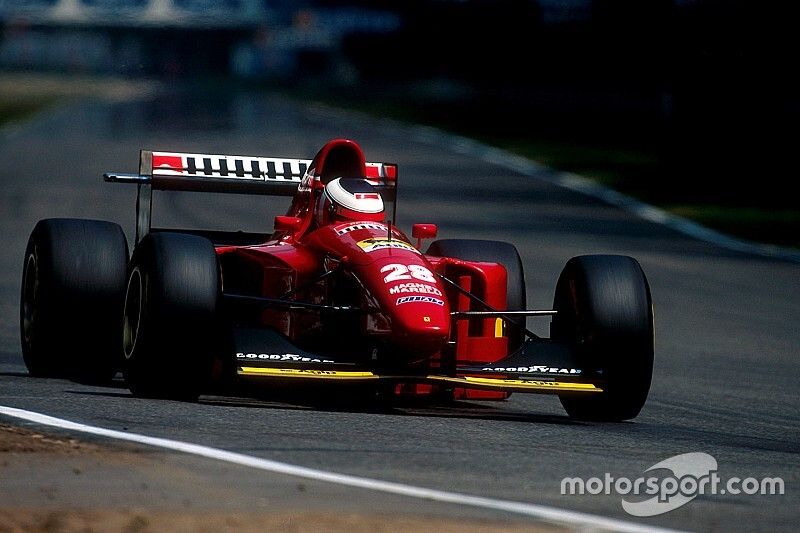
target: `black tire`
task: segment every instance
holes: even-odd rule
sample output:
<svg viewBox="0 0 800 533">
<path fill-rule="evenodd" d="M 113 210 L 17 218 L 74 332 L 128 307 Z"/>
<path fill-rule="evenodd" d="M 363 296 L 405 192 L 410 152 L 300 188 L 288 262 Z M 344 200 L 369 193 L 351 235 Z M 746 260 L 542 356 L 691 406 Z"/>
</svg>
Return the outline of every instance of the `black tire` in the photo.
<svg viewBox="0 0 800 533">
<path fill-rule="evenodd" d="M 48 219 L 37 222 L 26 247 L 21 290 L 20 327 L 23 359 L 31 375 L 42 377 L 66 377 L 86 382 L 101 383 L 110 380 L 119 369 L 121 361 L 120 342 L 121 309 L 125 291 L 128 248 L 124 233 L 119 225 L 105 221 L 70 219 Z"/>
<path fill-rule="evenodd" d="M 218 345 L 217 322 L 220 282 L 217 258 L 213 245 L 207 238 L 187 234 L 159 232 L 147 235 L 136 248 L 131 261 L 123 314 L 123 353 L 125 358 L 124 377 L 129 388 L 135 396 L 191 401 L 195 400 L 211 380 L 214 353 Z"/>
<path fill-rule="evenodd" d="M 557 282 L 553 308 L 558 312 L 551 324 L 551 336 L 553 340 L 568 343 L 576 347 L 579 359 L 584 368 L 602 369 L 603 393 L 589 395 L 561 395 L 561 403 L 571 417 L 588 420 L 622 421 L 636 417 L 645 403 L 650 388 L 654 358 L 653 310 L 649 284 L 638 262 L 631 257 L 610 255 L 589 255 L 569 259 Z"/>
<path fill-rule="evenodd" d="M 505 267 L 507 272 L 507 310 L 526 310 L 526 289 L 523 265 L 516 247 L 509 243 L 497 241 L 464 239 L 445 239 L 435 241 L 430 245 L 426 254 L 441 257 L 450 257 L 470 261 L 499 263 Z M 507 334 L 509 341 L 509 353 L 516 351 L 523 343 L 525 339 L 525 318 L 519 318 L 518 323 L 524 327 L 517 326 L 506 320 Z"/>
</svg>

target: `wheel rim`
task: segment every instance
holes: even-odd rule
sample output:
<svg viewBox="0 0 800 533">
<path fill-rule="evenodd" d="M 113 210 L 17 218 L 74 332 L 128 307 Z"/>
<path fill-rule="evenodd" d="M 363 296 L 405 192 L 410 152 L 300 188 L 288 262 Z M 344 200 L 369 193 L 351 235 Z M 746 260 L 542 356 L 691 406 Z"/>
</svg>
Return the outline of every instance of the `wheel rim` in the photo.
<svg viewBox="0 0 800 533">
<path fill-rule="evenodd" d="M 35 254 L 31 252 L 26 262 L 24 273 L 22 307 L 22 325 L 23 337 L 26 344 L 30 344 L 33 336 L 34 328 L 37 316 L 37 303 L 39 287 L 37 263 Z"/>
<path fill-rule="evenodd" d="M 123 334 L 123 343 L 124 355 L 126 359 L 130 359 L 134 352 L 141 322 L 143 291 L 142 275 L 138 267 L 135 267 L 130 276 L 126 293 L 124 309 Z"/>
</svg>

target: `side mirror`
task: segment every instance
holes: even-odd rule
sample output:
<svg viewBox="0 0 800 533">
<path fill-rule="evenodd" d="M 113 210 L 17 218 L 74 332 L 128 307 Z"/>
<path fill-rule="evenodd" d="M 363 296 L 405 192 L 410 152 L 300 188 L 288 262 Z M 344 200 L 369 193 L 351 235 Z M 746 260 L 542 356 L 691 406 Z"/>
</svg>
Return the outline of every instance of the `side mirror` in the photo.
<svg viewBox="0 0 800 533">
<path fill-rule="evenodd" d="M 275 217 L 274 222 L 274 227 L 275 231 L 295 232 L 301 227 L 302 223 L 302 219 L 298 217 L 286 216 L 279 216 L 281 215 Z"/>
<path fill-rule="evenodd" d="M 438 233 L 438 229 L 435 224 L 423 223 L 417 224 L 412 224 L 412 237 L 417 238 L 417 248 L 421 249 L 422 240 L 436 237 Z"/>
</svg>

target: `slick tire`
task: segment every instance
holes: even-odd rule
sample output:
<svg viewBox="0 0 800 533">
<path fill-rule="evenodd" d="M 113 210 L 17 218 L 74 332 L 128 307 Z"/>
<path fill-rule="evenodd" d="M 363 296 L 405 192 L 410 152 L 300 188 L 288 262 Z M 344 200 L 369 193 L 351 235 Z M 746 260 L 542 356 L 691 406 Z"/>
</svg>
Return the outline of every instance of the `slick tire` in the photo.
<svg viewBox="0 0 800 533">
<path fill-rule="evenodd" d="M 70 219 L 46 219 L 38 222 L 29 238 L 24 259 L 20 306 L 20 328 L 23 359 L 30 374 L 39 377 L 64 377 L 91 383 L 102 383 L 110 380 L 120 368 L 121 313 L 125 290 L 128 249 L 124 233 L 119 225 L 105 221 Z"/>
<path fill-rule="evenodd" d="M 432 242 L 427 251 L 428 255 L 443 257 L 451 257 L 468 261 L 501 263 L 507 270 L 507 310 L 526 310 L 526 287 L 523 266 L 518 252 L 515 246 L 509 243 L 497 241 L 462 239 L 445 239 Z M 519 322 L 523 328 L 506 321 L 507 333 L 509 340 L 509 354 L 520 348 L 525 340 L 524 318 L 520 318 Z"/>
<path fill-rule="evenodd" d="M 130 265 L 123 314 L 123 332 L 124 376 L 128 387 L 135 396 L 189 401 L 194 401 L 211 381 L 215 352 L 218 346 L 217 319 L 221 288 L 217 258 L 212 242 L 202 237 L 177 233 L 158 232 L 147 235 L 135 249 Z"/>
<path fill-rule="evenodd" d="M 569 259 L 560 276 L 555 291 L 554 308 L 557 312 L 551 324 L 551 338 L 574 346 L 582 368 L 602 370 L 603 392 L 589 395 L 560 395 L 560 401 L 569 415 L 576 419 L 607 421 L 621 421 L 636 417 L 644 405 L 650 388 L 654 356 L 653 311 L 649 285 L 640 264 L 631 257 L 611 255 L 588 255 Z"/>
</svg>

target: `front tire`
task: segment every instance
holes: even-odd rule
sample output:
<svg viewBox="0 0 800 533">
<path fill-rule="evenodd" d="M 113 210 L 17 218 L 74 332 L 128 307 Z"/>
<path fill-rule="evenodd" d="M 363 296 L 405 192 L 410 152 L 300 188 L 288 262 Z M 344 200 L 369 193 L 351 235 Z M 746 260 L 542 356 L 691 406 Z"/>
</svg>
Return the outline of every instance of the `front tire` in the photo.
<svg viewBox="0 0 800 533">
<path fill-rule="evenodd" d="M 26 247 L 21 290 L 20 328 L 23 359 L 31 375 L 39 377 L 66 377 L 85 382 L 100 383 L 110 380 L 120 367 L 121 359 L 119 348 L 120 316 L 125 289 L 128 248 L 124 233 L 119 225 L 106 221 L 71 219 L 47 219 L 37 222 Z"/>
<path fill-rule="evenodd" d="M 125 359 L 124 379 L 135 396 L 192 401 L 210 384 L 215 353 L 218 347 L 217 320 L 220 291 L 219 270 L 215 251 L 211 241 L 198 236 L 175 233 L 160 232 L 147 235 L 136 248 L 130 266 L 123 315 L 123 351 Z"/>
<path fill-rule="evenodd" d="M 551 324 L 551 336 L 553 340 L 570 344 L 574 347 L 584 368 L 601 370 L 603 392 L 589 395 L 561 395 L 561 403 L 572 418 L 591 420 L 620 421 L 636 417 L 645 403 L 651 383 L 654 349 L 652 301 L 648 282 L 638 262 L 631 257 L 611 255 L 589 255 L 569 259 L 560 276 L 555 291 L 554 308 L 557 312 Z"/>
</svg>

